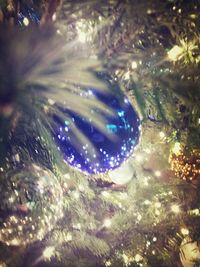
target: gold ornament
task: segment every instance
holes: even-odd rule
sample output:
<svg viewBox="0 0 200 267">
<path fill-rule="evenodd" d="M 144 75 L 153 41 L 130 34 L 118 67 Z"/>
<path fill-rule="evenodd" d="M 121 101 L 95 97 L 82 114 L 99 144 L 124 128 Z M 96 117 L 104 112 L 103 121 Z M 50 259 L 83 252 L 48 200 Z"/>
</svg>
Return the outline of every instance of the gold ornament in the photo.
<svg viewBox="0 0 200 267">
<path fill-rule="evenodd" d="M 187 181 L 191 181 L 196 180 L 199 178 L 200 178 L 200 150 L 198 149 L 194 149 L 190 152 L 185 152 L 185 154 L 182 150 L 179 154 L 172 153 L 169 158 L 169 162 L 171 166 L 171 170 L 174 171 L 176 177 L 180 178 Z"/>
</svg>

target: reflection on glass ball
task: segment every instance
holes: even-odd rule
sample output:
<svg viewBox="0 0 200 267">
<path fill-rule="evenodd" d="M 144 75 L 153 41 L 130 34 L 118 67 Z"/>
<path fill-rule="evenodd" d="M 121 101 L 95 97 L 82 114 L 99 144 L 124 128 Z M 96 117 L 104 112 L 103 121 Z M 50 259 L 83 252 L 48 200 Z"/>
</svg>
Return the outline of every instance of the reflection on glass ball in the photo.
<svg viewBox="0 0 200 267">
<path fill-rule="evenodd" d="M 28 26 L 29 24 L 38 25 L 39 25 L 40 21 L 40 17 L 39 15 L 33 7 L 30 7 L 24 3 L 20 5 L 20 12 L 18 12 L 18 25 L 23 26 Z"/>
<path fill-rule="evenodd" d="M 112 182 L 119 185 L 124 185 L 131 181 L 131 180 L 133 177 L 134 171 L 133 167 L 130 162 L 125 162 L 118 168 L 114 170 L 109 172 L 108 174 Z"/>
<path fill-rule="evenodd" d="M 37 240 L 42 240 L 47 233 L 53 228 L 56 222 L 62 215 L 62 189 L 56 177 L 50 170 L 46 170 L 39 166 L 33 164 L 15 172 L 11 172 L 1 181 L 0 190 L 1 199 L 0 208 L 0 241 L 5 243 L 8 245 L 13 245 L 15 246 L 28 244 Z"/>
<path fill-rule="evenodd" d="M 93 108 L 91 111 L 92 115 L 90 120 L 87 120 L 79 115 L 65 108 L 62 109 L 63 116 L 54 115 L 54 137 L 59 149 L 63 154 L 66 161 L 72 166 L 84 172 L 91 174 L 104 173 L 120 166 L 126 159 L 130 157 L 139 141 L 140 133 L 140 122 L 139 117 L 126 96 L 121 92 L 118 84 L 106 75 L 100 75 L 100 78 L 105 81 L 110 89 L 108 93 L 103 93 L 91 88 L 85 89 L 85 92 L 83 96 L 88 98 L 95 102 L 95 97 L 105 105 L 109 109 L 113 111 L 112 115 L 98 110 L 98 108 Z M 103 129 L 96 127 L 94 122 L 95 114 L 102 116 L 104 120 Z M 74 130 L 75 128 L 83 134 L 89 142 L 82 141 L 75 137 Z"/>
</svg>

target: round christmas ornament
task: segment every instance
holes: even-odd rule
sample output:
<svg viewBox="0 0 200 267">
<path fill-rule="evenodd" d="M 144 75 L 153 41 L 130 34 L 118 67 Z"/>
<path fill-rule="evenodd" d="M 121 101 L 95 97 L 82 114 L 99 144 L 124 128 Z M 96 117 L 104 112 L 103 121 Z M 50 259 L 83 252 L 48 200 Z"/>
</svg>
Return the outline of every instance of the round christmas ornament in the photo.
<svg viewBox="0 0 200 267">
<path fill-rule="evenodd" d="M 59 149 L 63 154 L 66 162 L 84 172 L 91 174 L 104 173 L 120 166 L 126 159 L 130 157 L 139 141 L 140 131 L 140 122 L 139 117 L 126 96 L 121 91 L 119 86 L 116 81 L 105 74 L 99 74 L 99 78 L 108 84 L 109 92 L 101 92 L 93 88 L 86 88 L 83 97 L 92 100 L 93 102 L 96 97 L 107 109 L 112 111 L 112 115 L 103 112 L 98 109 L 98 107 L 91 109 L 91 119 L 87 120 L 74 112 L 72 112 L 66 108 L 60 108 L 63 116 L 54 115 L 53 117 L 56 127 L 54 125 L 54 137 Z M 94 123 L 95 114 L 99 119 L 99 115 L 102 117 L 103 127 L 99 128 Z M 83 138 L 78 138 L 74 130 L 81 132 Z"/>
<path fill-rule="evenodd" d="M 174 153 L 171 154 L 169 158 L 169 162 L 171 166 L 171 170 L 175 172 L 176 177 L 180 178 L 189 182 L 195 182 L 195 179 L 197 182 L 200 176 L 200 150 L 198 149 L 193 149 L 193 150 L 189 152 L 185 151 L 186 152 L 181 151 L 178 155 Z"/>
<path fill-rule="evenodd" d="M 1 181 L 0 192 L 1 197 L 0 210 L 0 241 L 12 246 L 24 245 L 39 240 L 43 239 L 46 234 L 52 229 L 56 222 L 62 215 L 62 189 L 55 176 L 50 170 L 46 170 L 39 166 L 33 164 L 16 172 L 11 172 Z"/>
<path fill-rule="evenodd" d="M 122 185 L 126 184 L 131 181 L 132 177 L 133 177 L 134 171 L 133 167 L 130 162 L 125 162 L 118 168 L 114 170 L 109 172 L 108 174 L 112 182 L 116 183 L 114 184 Z"/>
</svg>

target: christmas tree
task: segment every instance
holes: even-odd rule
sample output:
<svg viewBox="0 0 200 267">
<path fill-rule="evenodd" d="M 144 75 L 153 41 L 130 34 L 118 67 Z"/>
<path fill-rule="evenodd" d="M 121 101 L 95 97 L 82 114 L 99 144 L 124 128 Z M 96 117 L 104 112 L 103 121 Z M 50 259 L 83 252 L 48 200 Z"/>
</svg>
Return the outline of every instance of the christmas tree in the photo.
<svg viewBox="0 0 200 267">
<path fill-rule="evenodd" d="M 0 266 L 9 267 L 51 267 L 97 267 L 121 267 L 125 266 L 144 267 L 200 267 L 199 233 L 200 227 L 200 200 L 199 196 L 200 162 L 200 86 L 200 76 L 199 72 L 200 60 L 200 0 L 163 0 L 89 1 L 51 0 L 47 1 L 29 0 L 0 0 L 0 7 L 0 197 Z"/>
</svg>

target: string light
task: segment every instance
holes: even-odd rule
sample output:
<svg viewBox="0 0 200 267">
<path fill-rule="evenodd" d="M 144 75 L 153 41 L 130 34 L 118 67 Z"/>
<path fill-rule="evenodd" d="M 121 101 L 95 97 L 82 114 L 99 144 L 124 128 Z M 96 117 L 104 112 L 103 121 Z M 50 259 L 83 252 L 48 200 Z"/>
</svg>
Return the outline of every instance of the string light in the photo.
<svg viewBox="0 0 200 267">
<path fill-rule="evenodd" d="M 74 229 L 79 230 L 81 229 L 81 224 L 79 223 L 75 224 L 73 226 Z"/>
<path fill-rule="evenodd" d="M 181 233 L 185 236 L 189 235 L 189 230 L 186 228 L 181 228 Z"/>
<path fill-rule="evenodd" d="M 109 228 L 111 225 L 112 224 L 111 219 L 107 218 L 106 218 L 103 223 L 103 225 L 107 228 Z"/>
<path fill-rule="evenodd" d="M 87 36 L 86 33 L 79 31 L 78 34 L 78 39 L 81 43 L 85 43 L 86 41 Z"/>
<path fill-rule="evenodd" d="M 148 148 L 146 148 L 145 151 L 148 155 L 149 154 L 151 153 L 151 150 Z"/>
<path fill-rule="evenodd" d="M 134 258 L 134 259 L 136 262 L 140 262 L 144 259 L 143 258 L 140 254 L 136 254 Z"/>
<path fill-rule="evenodd" d="M 193 215 L 198 216 L 200 215 L 200 210 L 198 209 L 194 209 L 190 211 L 189 210 L 189 214 Z"/>
<path fill-rule="evenodd" d="M 94 29 L 90 23 L 87 22 L 89 21 L 83 19 L 79 20 L 76 24 L 76 25 L 78 41 L 83 44 L 86 43 L 86 42 L 91 40 L 91 36 L 94 31 Z"/>
<path fill-rule="evenodd" d="M 134 69 L 136 69 L 138 65 L 136 61 L 133 61 L 131 64 L 131 68 Z"/>
<path fill-rule="evenodd" d="M 43 257 L 48 260 L 52 257 L 55 252 L 55 247 L 51 246 L 47 247 L 46 247 L 43 252 Z"/>
<path fill-rule="evenodd" d="M 183 49 L 177 45 L 175 45 L 168 53 L 168 58 L 172 61 L 176 61 L 178 58 L 179 60 L 179 58 L 183 51 Z"/>
<path fill-rule="evenodd" d="M 180 208 L 177 204 L 173 204 L 171 207 L 171 211 L 174 213 L 180 213 Z"/>
<path fill-rule="evenodd" d="M 151 242 L 149 241 L 146 242 L 146 247 L 149 247 L 151 244 Z"/>
<path fill-rule="evenodd" d="M 124 75 L 124 80 L 129 80 L 130 78 L 130 71 L 128 70 Z"/>
<path fill-rule="evenodd" d="M 161 131 L 160 133 L 159 131 L 159 135 L 162 140 L 165 136 L 165 133 Z"/>
<path fill-rule="evenodd" d="M 57 17 L 57 14 L 55 12 L 52 17 L 52 20 L 55 21 L 56 21 Z"/>
<path fill-rule="evenodd" d="M 67 173 L 63 175 L 64 178 L 69 180 L 70 178 L 70 177 L 69 173 Z"/>
<path fill-rule="evenodd" d="M 84 190 L 84 186 L 80 184 L 78 187 L 79 191 L 83 192 Z"/>
<path fill-rule="evenodd" d="M 177 155 L 179 155 L 181 152 L 181 144 L 179 142 L 175 142 L 173 149 L 172 147 L 172 152 Z"/>
<path fill-rule="evenodd" d="M 147 186 L 149 185 L 149 181 L 148 183 L 149 179 L 150 178 L 146 177 L 144 179 L 144 185 Z"/>
<path fill-rule="evenodd" d="M 80 195 L 78 191 L 74 191 L 72 194 L 75 199 L 79 199 Z"/>
<path fill-rule="evenodd" d="M 141 155 L 136 155 L 136 157 L 135 157 L 138 162 L 142 162 L 143 159 Z"/>
<path fill-rule="evenodd" d="M 141 214 L 138 214 L 137 219 L 139 221 L 141 221 L 142 217 Z"/>
<path fill-rule="evenodd" d="M 130 264 L 134 259 L 134 258 L 129 256 L 124 253 L 121 255 L 124 262 L 126 266 L 129 266 Z"/>
<path fill-rule="evenodd" d="M 160 211 L 158 210 L 156 210 L 155 213 L 155 215 L 159 216 L 160 215 Z"/>
<path fill-rule="evenodd" d="M 190 14 L 189 17 L 193 19 L 196 19 L 197 17 L 197 15 L 195 14 Z"/>
<path fill-rule="evenodd" d="M 160 177 L 161 176 L 161 172 L 158 170 L 154 172 L 154 173 L 156 177 Z"/>
<path fill-rule="evenodd" d="M 129 259 L 127 255 L 124 253 L 122 255 L 123 260 L 126 265 L 129 263 Z"/>
<path fill-rule="evenodd" d="M 110 196 L 110 193 L 106 191 L 102 191 L 101 195 L 102 193 L 102 196 L 106 197 L 106 198 Z"/>
<path fill-rule="evenodd" d="M 68 187 L 68 185 L 65 181 L 63 184 L 64 189 L 66 190 Z"/>
<path fill-rule="evenodd" d="M 72 235 L 69 231 L 69 233 L 67 233 L 66 240 L 67 241 L 71 241 L 72 239 Z"/>
<path fill-rule="evenodd" d="M 11 242 L 13 246 L 17 246 L 21 243 L 20 242 L 18 239 L 14 238 Z"/>
<path fill-rule="evenodd" d="M 125 200 L 129 197 L 128 196 L 127 192 L 120 192 L 119 197 L 121 200 Z"/>
<path fill-rule="evenodd" d="M 13 203 L 15 199 L 13 198 L 15 197 L 11 197 L 7 200 L 11 203 Z"/>
<path fill-rule="evenodd" d="M 51 99 L 49 99 L 47 100 L 50 105 L 54 105 L 55 103 L 55 101 Z"/>
<path fill-rule="evenodd" d="M 152 203 L 148 200 L 145 200 L 144 203 L 146 205 L 148 205 Z"/>
<path fill-rule="evenodd" d="M 105 266 L 108 267 L 112 265 L 111 261 L 109 259 L 107 262 L 106 260 Z"/>
<path fill-rule="evenodd" d="M 197 45 L 195 40 L 189 41 L 180 40 L 180 45 L 175 45 L 168 53 L 168 59 L 174 62 L 181 59 L 184 59 L 184 62 L 187 63 L 192 61 L 197 62 L 199 61 L 199 58 L 195 59 L 193 56 L 193 50 L 198 48 L 198 45 Z M 181 9 L 178 10 L 181 12 Z"/>
<path fill-rule="evenodd" d="M 153 242 L 156 242 L 157 241 L 157 237 L 153 237 Z"/>
<path fill-rule="evenodd" d="M 161 208 L 161 203 L 160 202 L 156 202 L 155 205 L 156 208 Z"/>
<path fill-rule="evenodd" d="M 27 17 L 26 16 L 23 20 L 23 22 L 24 26 L 28 26 L 30 22 L 29 21 Z"/>
</svg>

